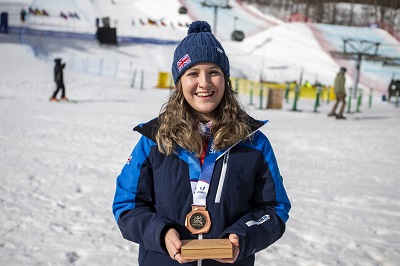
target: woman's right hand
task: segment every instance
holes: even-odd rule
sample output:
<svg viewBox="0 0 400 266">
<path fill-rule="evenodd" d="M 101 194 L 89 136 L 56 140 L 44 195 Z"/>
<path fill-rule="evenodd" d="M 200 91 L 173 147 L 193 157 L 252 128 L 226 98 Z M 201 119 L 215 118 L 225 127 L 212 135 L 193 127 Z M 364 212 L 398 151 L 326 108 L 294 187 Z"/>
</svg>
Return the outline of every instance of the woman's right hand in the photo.
<svg viewBox="0 0 400 266">
<path fill-rule="evenodd" d="M 181 264 L 193 261 L 195 260 L 184 260 L 181 255 L 181 250 L 182 242 L 181 242 L 179 233 L 173 228 L 169 229 L 165 235 L 165 245 L 167 250 L 169 254 L 172 259 L 177 261 Z"/>
</svg>

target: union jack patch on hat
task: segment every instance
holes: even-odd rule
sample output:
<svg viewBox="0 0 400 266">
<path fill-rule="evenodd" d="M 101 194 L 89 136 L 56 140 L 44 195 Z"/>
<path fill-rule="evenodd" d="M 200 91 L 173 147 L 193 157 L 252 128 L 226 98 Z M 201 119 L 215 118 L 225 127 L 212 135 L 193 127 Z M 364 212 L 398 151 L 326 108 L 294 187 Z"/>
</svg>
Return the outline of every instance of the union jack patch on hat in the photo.
<svg viewBox="0 0 400 266">
<path fill-rule="evenodd" d="M 191 60 L 188 54 L 184 55 L 177 63 L 177 67 L 180 72 L 182 68 L 188 64 L 191 63 Z"/>
</svg>

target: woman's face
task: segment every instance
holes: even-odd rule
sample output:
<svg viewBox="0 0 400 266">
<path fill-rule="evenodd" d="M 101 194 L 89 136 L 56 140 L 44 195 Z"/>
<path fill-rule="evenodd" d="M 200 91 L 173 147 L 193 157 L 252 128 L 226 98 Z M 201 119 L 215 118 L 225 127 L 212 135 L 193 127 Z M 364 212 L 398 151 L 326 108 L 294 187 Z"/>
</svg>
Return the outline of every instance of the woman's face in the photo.
<svg viewBox="0 0 400 266">
<path fill-rule="evenodd" d="M 199 119 L 208 121 L 212 119 L 212 113 L 220 103 L 223 97 L 225 89 L 225 81 L 223 72 L 218 66 L 212 63 L 199 63 L 190 68 L 182 75 L 180 79 L 184 96 L 186 100 L 199 116 Z"/>
</svg>

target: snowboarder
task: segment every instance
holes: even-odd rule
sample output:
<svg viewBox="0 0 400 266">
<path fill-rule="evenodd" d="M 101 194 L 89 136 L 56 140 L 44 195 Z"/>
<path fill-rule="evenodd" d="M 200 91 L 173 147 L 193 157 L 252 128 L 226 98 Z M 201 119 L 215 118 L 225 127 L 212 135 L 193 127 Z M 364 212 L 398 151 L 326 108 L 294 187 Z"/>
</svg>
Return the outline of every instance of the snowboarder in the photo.
<svg viewBox="0 0 400 266">
<path fill-rule="evenodd" d="M 57 58 L 53 61 L 55 61 L 54 72 L 54 80 L 56 84 L 56 89 L 50 99 L 50 101 L 58 101 L 56 97 L 57 97 L 58 92 L 61 90 L 61 96 L 60 100 L 64 101 L 68 101 L 68 99 L 65 95 L 65 88 L 63 78 L 63 68 L 64 70 L 66 64 L 65 63 L 61 63 L 62 59 L 61 58 Z"/>
</svg>

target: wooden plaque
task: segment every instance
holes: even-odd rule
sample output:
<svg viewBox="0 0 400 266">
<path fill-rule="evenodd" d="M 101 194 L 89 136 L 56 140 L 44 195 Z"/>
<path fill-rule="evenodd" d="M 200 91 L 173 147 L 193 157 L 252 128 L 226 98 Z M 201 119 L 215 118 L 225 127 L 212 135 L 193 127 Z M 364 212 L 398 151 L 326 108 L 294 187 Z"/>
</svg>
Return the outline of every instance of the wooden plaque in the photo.
<svg viewBox="0 0 400 266">
<path fill-rule="evenodd" d="M 229 258 L 233 258 L 233 248 L 231 242 L 227 239 L 193 239 L 191 240 L 182 240 L 181 254 L 182 258 L 187 259 L 208 259 Z"/>
</svg>

